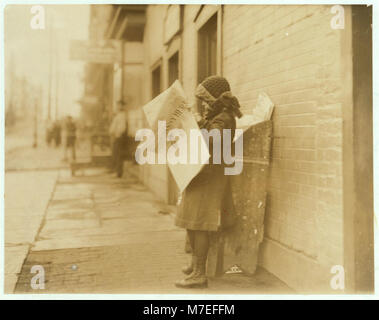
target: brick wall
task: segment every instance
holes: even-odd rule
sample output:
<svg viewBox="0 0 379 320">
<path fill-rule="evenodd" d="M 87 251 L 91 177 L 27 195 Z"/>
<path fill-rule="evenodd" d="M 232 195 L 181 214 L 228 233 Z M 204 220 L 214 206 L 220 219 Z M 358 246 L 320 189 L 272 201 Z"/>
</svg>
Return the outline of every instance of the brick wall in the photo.
<svg viewBox="0 0 379 320">
<path fill-rule="evenodd" d="M 274 132 L 268 201 L 265 220 L 265 239 L 261 248 L 261 264 L 295 289 L 315 291 L 329 289 L 330 267 L 343 263 L 342 209 L 342 120 L 341 115 L 342 103 L 340 82 L 340 44 L 341 30 L 333 30 L 330 26 L 331 17 L 330 6 L 247 6 L 225 5 L 223 10 L 222 49 L 222 67 L 224 76 L 229 80 L 233 92 L 239 99 L 244 113 L 251 113 L 260 91 L 265 91 L 275 103 L 275 110 L 273 114 Z M 193 93 L 197 83 L 197 29 L 218 10 L 216 6 L 206 5 L 199 14 L 200 5 L 185 6 L 180 48 L 180 77 L 185 91 L 190 101 L 194 101 Z M 163 44 L 163 21 L 167 6 L 148 6 L 145 33 L 145 71 L 144 102 L 151 99 L 151 66 L 162 58 L 162 82 L 167 85 L 167 48 Z M 164 169 L 151 165 L 149 171 L 143 171 L 143 180 L 162 194 L 162 185 L 167 182 Z"/>
<path fill-rule="evenodd" d="M 320 287 L 327 287 L 330 267 L 343 262 L 342 209 L 342 134 L 340 70 L 340 31 L 331 29 L 330 24 L 331 17 L 330 6 L 225 6 L 223 34 L 223 56 L 224 75 L 230 82 L 234 93 L 240 100 L 244 113 L 251 113 L 259 92 L 264 90 L 276 104 L 273 115 L 274 129 L 270 183 L 265 221 L 265 242 L 262 248 L 262 265 L 296 288 L 303 289 L 309 284 L 313 287 L 319 284 L 309 282 L 321 281 Z M 319 272 L 321 278 L 305 279 L 314 269 L 305 268 L 310 264 Z M 281 252 L 288 257 L 279 262 L 277 255 Z M 290 260 L 291 255 L 297 256 Z"/>
</svg>

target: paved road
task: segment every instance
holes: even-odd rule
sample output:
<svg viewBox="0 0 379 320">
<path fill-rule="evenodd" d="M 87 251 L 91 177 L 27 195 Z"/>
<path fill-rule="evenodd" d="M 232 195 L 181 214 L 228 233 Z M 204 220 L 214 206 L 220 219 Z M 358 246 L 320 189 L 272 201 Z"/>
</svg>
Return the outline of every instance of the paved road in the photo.
<svg viewBox="0 0 379 320">
<path fill-rule="evenodd" d="M 33 148 L 33 128 L 24 124 L 15 128 L 9 129 L 5 136 L 5 172 L 15 171 L 50 170 L 55 169 L 68 168 L 68 161 L 63 161 L 64 155 L 64 139 L 62 140 L 62 144 L 57 148 L 52 145 L 48 148 L 44 136 L 44 127 L 40 128 L 40 132 L 38 136 L 38 144 L 37 148 Z M 77 139 L 77 155 L 78 159 L 84 159 L 88 160 L 90 153 L 89 139 Z"/>
</svg>

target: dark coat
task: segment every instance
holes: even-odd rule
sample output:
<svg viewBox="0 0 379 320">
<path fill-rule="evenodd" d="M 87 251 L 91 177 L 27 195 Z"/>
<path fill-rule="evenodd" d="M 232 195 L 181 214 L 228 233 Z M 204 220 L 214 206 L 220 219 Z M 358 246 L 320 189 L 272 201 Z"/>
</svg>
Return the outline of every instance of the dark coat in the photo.
<svg viewBox="0 0 379 320">
<path fill-rule="evenodd" d="M 175 221 L 177 226 L 192 230 L 216 231 L 223 225 L 223 221 L 230 221 L 227 215 L 234 216 L 234 208 L 230 184 L 230 177 L 224 174 L 225 164 L 212 164 L 212 159 L 210 159 L 209 164 L 205 165 L 199 174 L 192 180 L 183 193 L 182 198 Z M 200 126 L 208 130 L 218 129 L 222 138 L 222 129 L 232 129 L 232 139 L 233 141 L 236 122 L 234 117 L 229 111 L 223 111 Z M 210 139 L 210 147 L 212 146 L 212 140 Z M 212 155 L 212 148 L 210 148 L 210 154 Z"/>
</svg>

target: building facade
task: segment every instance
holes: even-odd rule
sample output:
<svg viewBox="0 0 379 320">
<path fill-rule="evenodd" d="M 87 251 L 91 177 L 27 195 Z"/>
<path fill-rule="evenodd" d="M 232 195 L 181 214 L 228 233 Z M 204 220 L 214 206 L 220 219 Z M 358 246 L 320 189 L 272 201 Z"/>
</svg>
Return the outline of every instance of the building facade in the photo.
<svg viewBox="0 0 379 320">
<path fill-rule="evenodd" d="M 99 123 L 106 113 L 110 117 L 111 107 L 113 104 L 113 64 L 107 64 L 95 63 L 90 61 L 85 64 L 84 75 L 84 90 L 83 95 L 79 102 L 81 105 L 81 117 L 86 126 L 93 128 Z M 98 43 L 105 40 L 105 31 L 109 23 L 110 15 L 112 11 L 112 5 L 92 5 L 90 9 L 89 38 L 87 42 Z"/>
<path fill-rule="evenodd" d="M 128 103 L 130 136 L 139 128 L 147 127 L 141 107 L 173 83 L 176 79 L 180 80 L 191 103 L 195 102 L 194 91 L 198 83 L 209 75 L 218 74 L 227 78 L 242 107 L 242 113 L 249 114 L 255 106 L 259 92 L 265 91 L 274 102 L 272 155 L 265 220 L 265 236 L 260 251 L 260 265 L 295 289 L 301 291 L 334 291 L 330 286 L 334 266 L 344 266 L 348 290 L 370 291 L 373 276 L 372 173 L 372 143 L 362 148 L 362 141 L 372 142 L 371 50 L 370 26 L 371 8 L 322 6 L 194 5 L 150 5 L 146 6 L 114 6 L 109 28 L 113 38 L 123 39 L 124 60 L 121 66 L 120 91 Z M 161 200 L 174 204 L 177 198 L 177 189 L 166 165 L 140 165 L 140 178 Z"/>
</svg>

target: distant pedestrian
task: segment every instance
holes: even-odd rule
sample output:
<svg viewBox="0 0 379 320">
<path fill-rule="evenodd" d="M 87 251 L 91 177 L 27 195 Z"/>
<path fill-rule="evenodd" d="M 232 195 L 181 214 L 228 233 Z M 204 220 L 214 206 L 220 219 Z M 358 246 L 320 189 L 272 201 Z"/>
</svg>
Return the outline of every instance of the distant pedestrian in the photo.
<svg viewBox="0 0 379 320">
<path fill-rule="evenodd" d="M 127 136 L 127 121 L 125 109 L 125 103 L 122 101 L 118 101 L 118 111 L 113 120 L 111 124 L 109 129 L 109 133 L 113 142 L 112 145 L 112 169 L 116 172 L 118 177 L 122 177 L 123 173 L 124 150 L 126 146 Z"/>
<path fill-rule="evenodd" d="M 49 147 L 50 147 L 52 139 L 53 139 L 53 122 L 50 120 L 48 120 L 46 126 L 46 142 Z"/>
<path fill-rule="evenodd" d="M 55 143 L 55 147 L 59 147 L 61 143 L 61 125 L 59 120 L 56 120 L 53 125 L 52 131 L 52 135 Z"/>
<path fill-rule="evenodd" d="M 75 161 L 76 159 L 76 125 L 72 117 L 73 116 L 68 116 L 66 120 L 65 126 L 66 132 L 66 144 L 65 149 L 64 160 L 67 160 L 67 153 L 68 149 L 71 149 L 72 156 L 72 160 Z"/>
</svg>

